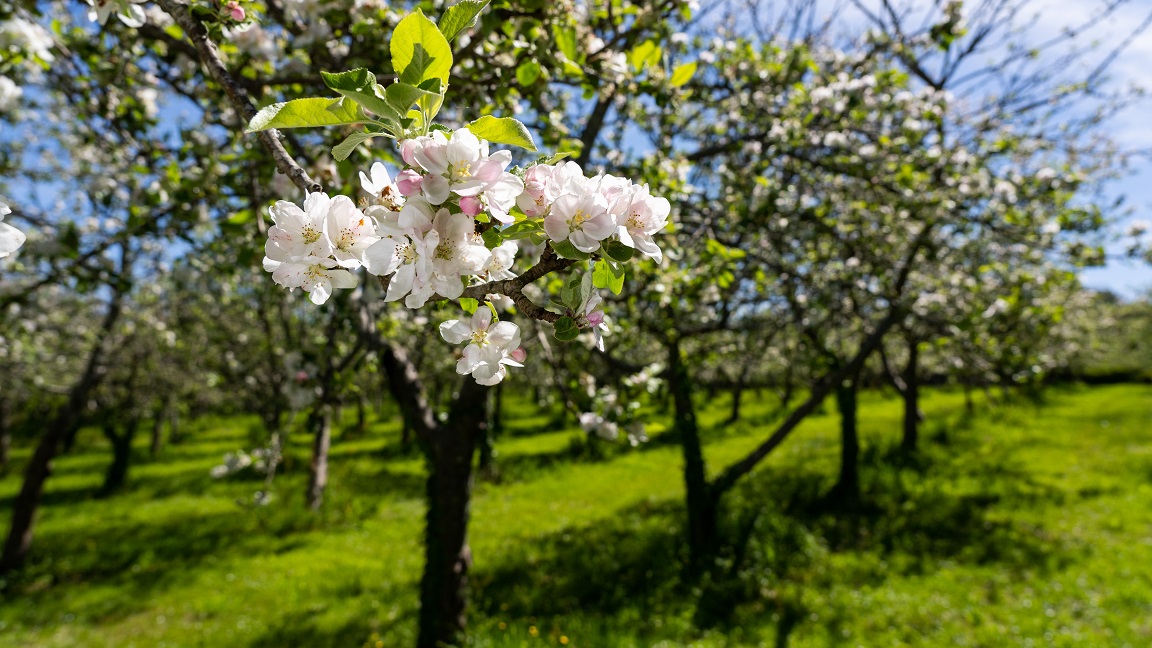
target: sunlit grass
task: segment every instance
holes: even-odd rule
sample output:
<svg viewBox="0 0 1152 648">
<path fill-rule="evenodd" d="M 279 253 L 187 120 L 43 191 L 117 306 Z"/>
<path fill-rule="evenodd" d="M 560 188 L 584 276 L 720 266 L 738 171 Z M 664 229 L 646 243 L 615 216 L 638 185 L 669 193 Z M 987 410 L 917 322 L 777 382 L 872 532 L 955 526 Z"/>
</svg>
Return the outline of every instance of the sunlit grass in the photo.
<svg viewBox="0 0 1152 648">
<path fill-rule="evenodd" d="M 551 429 L 552 415 L 513 401 L 493 480 L 478 482 L 473 511 L 474 599 L 471 642 L 478 646 L 774 645 L 782 632 L 792 646 L 857 645 L 1151 645 L 1152 634 L 1152 387 L 1142 386 L 1052 389 L 1040 406 L 1024 400 L 965 415 L 961 394 L 932 391 L 926 398 L 925 451 L 913 459 L 891 452 L 899 435 L 900 403 L 870 393 L 861 403 L 865 508 L 849 513 L 826 511 L 819 497 L 833 482 L 837 460 L 836 417 L 828 413 L 811 419 L 726 502 L 723 525 L 731 543 L 711 575 L 691 586 L 683 584 L 680 449 L 657 435 L 669 422 L 657 417 L 652 445 L 597 461 L 572 453 L 573 429 Z M 167 447 L 158 461 L 148 461 L 145 437 L 140 439 L 127 491 L 106 500 L 94 499 L 109 455 L 98 433 L 86 431 L 74 452 L 60 459 L 49 485 L 30 566 L 12 582 L 0 603 L 0 645 L 75 646 L 405 646 L 413 641 L 421 553 L 423 469 L 418 455 L 399 453 L 396 421 L 372 422 L 364 436 L 338 437 L 333 447 L 331 486 L 321 514 L 303 510 L 307 437 L 293 434 L 284 473 L 275 481 L 276 502 L 264 508 L 249 505 L 259 478 L 210 479 L 207 472 L 227 450 L 250 447 L 250 418 L 197 421 L 182 444 Z M 751 448 L 770 430 L 777 403 L 748 394 L 743 421 L 725 427 L 726 398 L 703 413 L 709 466 L 713 473 Z M 16 473 L 0 479 L 0 497 L 8 501 L 20 485 Z"/>
</svg>

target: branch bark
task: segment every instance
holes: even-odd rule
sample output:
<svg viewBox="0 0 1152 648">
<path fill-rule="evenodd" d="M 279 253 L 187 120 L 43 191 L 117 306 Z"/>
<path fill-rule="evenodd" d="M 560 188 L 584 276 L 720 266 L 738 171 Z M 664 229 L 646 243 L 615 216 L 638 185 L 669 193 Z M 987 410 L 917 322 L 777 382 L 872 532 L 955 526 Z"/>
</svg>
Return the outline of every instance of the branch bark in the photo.
<svg viewBox="0 0 1152 648">
<path fill-rule="evenodd" d="M 249 120 L 257 113 L 247 92 L 231 75 L 224 64 L 217 46 L 211 39 L 204 25 L 194 18 L 186 5 L 178 0 L 157 0 L 159 4 L 184 31 L 194 46 L 205 72 L 223 88 L 235 110 Z M 279 172 L 288 176 L 295 185 L 305 192 L 319 192 L 323 187 L 307 173 L 288 152 L 280 141 L 278 131 L 270 129 L 258 133 L 258 138 L 273 158 Z"/>
</svg>

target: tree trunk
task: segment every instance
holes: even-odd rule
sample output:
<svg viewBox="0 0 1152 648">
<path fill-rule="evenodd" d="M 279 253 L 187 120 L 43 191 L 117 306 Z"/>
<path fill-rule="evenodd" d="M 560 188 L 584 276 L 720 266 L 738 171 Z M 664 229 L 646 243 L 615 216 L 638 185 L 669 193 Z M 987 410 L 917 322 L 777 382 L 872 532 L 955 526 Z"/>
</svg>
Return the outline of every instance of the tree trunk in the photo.
<svg viewBox="0 0 1152 648">
<path fill-rule="evenodd" d="M 163 406 L 159 406 L 155 411 L 151 431 L 149 454 L 152 459 L 156 459 L 162 450 L 164 417 L 165 411 Z"/>
<path fill-rule="evenodd" d="M 479 470 L 484 477 L 492 477 L 495 473 L 495 439 L 500 433 L 503 427 L 502 412 L 502 401 L 503 383 L 499 383 L 492 391 L 492 406 L 489 418 L 490 422 L 479 442 Z"/>
<path fill-rule="evenodd" d="M 100 497 L 106 497 L 120 490 L 125 484 L 130 464 L 132 443 L 139 424 L 138 417 L 132 416 L 121 433 L 117 435 L 114 424 L 110 421 L 106 422 L 103 427 L 104 434 L 111 444 L 113 455 L 113 459 L 107 471 L 100 492 Z"/>
<path fill-rule="evenodd" d="M 0 474 L 6 474 L 10 459 L 11 433 L 11 420 L 9 414 L 9 402 L 5 399 L 0 399 Z"/>
<path fill-rule="evenodd" d="M 179 407 L 177 403 L 170 401 L 166 405 L 166 410 L 169 426 L 169 442 L 173 444 L 177 444 L 183 440 L 180 425 L 180 416 Z"/>
<path fill-rule="evenodd" d="M 904 451 L 911 452 L 916 450 L 918 443 L 919 424 L 923 419 L 923 414 L 919 407 L 918 354 L 918 344 L 910 340 L 908 363 L 904 371 L 903 380 L 905 388 L 903 393 L 904 405 L 903 432 L 901 446 Z"/>
<path fill-rule="evenodd" d="M 684 362 L 678 341 L 673 340 L 666 343 L 669 363 L 668 382 L 675 409 L 675 417 L 673 431 L 681 445 L 684 461 L 684 474 L 688 523 L 688 537 L 690 561 L 689 568 L 693 574 L 701 573 L 714 550 L 717 539 L 717 507 L 706 478 L 706 468 L 692 398 L 691 380 Z"/>
<path fill-rule="evenodd" d="M 486 390 L 466 376 L 448 422 L 437 427 L 426 445 L 427 462 L 429 471 L 427 486 L 428 507 L 425 540 L 426 562 L 421 584 L 418 648 L 435 648 L 458 645 L 466 626 L 467 578 L 471 560 L 467 537 L 473 476 L 472 464 L 477 444 L 486 426 Z"/>
<path fill-rule="evenodd" d="M 121 313 L 123 293 L 117 285 L 103 319 L 99 333 L 89 354 L 84 372 L 70 391 L 68 401 L 48 425 L 25 469 L 25 474 L 21 489 L 12 502 L 12 521 L 0 559 L 0 575 L 6 574 L 21 566 L 25 560 L 31 546 L 35 516 L 41 500 L 45 483 L 51 472 L 51 462 L 63 440 L 78 429 L 83 409 L 91 392 L 100 381 L 99 369 L 104 355 L 104 345 Z M 126 254 L 121 263 L 127 263 Z"/>
<path fill-rule="evenodd" d="M 841 503 L 851 503 L 857 501 L 860 495 L 858 465 L 860 449 L 857 428 L 857 385 L 855 379 L 847 379 L 836 390 L 837 404 L 841 419 L 841 460 L 838 481 L 829 494 L 829 499 Z"/>
<path fill-rule="evenodd" d="M 309 509 L 315 511 L 321 507 L 324 493 L 328 480 L 328 460 L 331 441 L 331 429 L 332 411 L 330 406 L 326 404 L 320 404 L 316 419 L 316 426 L 313 443 L 308 486 L 306 493 L 306 503 Z"/>
</svg>

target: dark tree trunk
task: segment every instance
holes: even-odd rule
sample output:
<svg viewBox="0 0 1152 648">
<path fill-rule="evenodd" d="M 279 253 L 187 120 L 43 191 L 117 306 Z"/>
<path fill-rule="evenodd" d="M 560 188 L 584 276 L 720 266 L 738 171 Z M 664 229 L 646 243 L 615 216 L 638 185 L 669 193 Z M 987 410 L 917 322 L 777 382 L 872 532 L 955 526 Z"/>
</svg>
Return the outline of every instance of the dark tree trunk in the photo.
<svg viewBox="0 0 1152 648">
<path fill-rule="evenodd" d="M 173 444 L 179 444 L 183 439 L 180 424 L 180 417 L 179 406 L 175 402 L 169 401 L 166 406 L 166 410 L 169 426 L 169 442 Z"/>
<path fill-rule="evenodd" d="M 855 380 L 847 380 L 836 388 L 837 404 L 841 419 L 841 457 L 838 481 L 829 494 L 829 499 L 841 503 L 851 503 L 859 500 L 860 491 L 858 467 L 860 448 L 857 427 L 857 385 Z"/>
<path fill-rule="evenodd" d="M 717 507 L 707 482 L 704 456 L 693 404 L 691 379 L 685 366 L 678 341 L 673 340 L 666 343 L 669 363 L 668 382 L 675 409 L 675 417 L 673 431 L 681 445 L 684 461 L 684 474 L 688 523 L 688 536 L 690 560 L 689 570 L 695 574 L 701 573 L 714 550 L 717 539 Z"/>
<path fill-rule="evenodd" d="M 781 398 L 781 409 L 785 410 L 789 407 L 794 395 L 795 389 L 795 380 L 792 368 L 790 368 L 786 370 Z"/>
<path fill-rule="evenodd" d="M 132 444 L 139 425 L 139 419 L 134 414 L 127 423 L 121 433 L 117 434 L 114 423 L 110 421 L 105 422 L 102 429 L 105 436 L 111 444 L 113 455 L 113 459 L 107 470 L 103 484 L 100 490 L 100 496 L 105 497 L 109 496 L 123 488 L 126 480 L 130 465 Z"/>
<path fill-rule="evenodd" d="M 35 516 L 41 501 L 45 483 L 51 472 L 51 463 L 61 443 L 78 429 L 83 408 L 100 379 L 99 370 L 104 354 L 106 341 L 121 313 L 123 293 L 117 285 L 101 325 L 100 331 L 89 354 L 84 372 L 70 391 L 68 402 L 49 423 L 25 469 L 24 478 L 21 489 L 12 502 L 12 521 L 0 559 L 0 575 L 6 574 L 21 566 L 26 558 L 32 542 Z M 126 253 L 121 263 L 128 263 Z"/>
<path fill-rule="evenodd" d="M 492 401 L 491 413 L 489 418 L 490 422 L 479 442 L 479 469 L 484 476 L 490 477 L 495 474 L 495 439 L 501 432 L 503 427 L 502 412 L 502 401 L 503 383 L 499 383 L 492 391 Z"/>
<path fill-rule="evenodd" d="M 328 479 L 328 462 L 331 439 L 332 408 L 328 405 L 320 404 L 316 417 L 308 486 L 306 493 L 306 503 L 309 509 L 315 511 L 321 507 Z"/>
<path fill-rule="evenodd" d="M 366 396 L 362 394 L 358 394 L 356 397 L 356 431 L 357 435 L 362 435 L 365 433 L 367 425 L 367 409 Z"/>
<path fill-rule="evenodd" d="M 434 648 L 458 645 L 466 626 L 467 578 L 471 560 L 467 537 L 473 476 L 472 465 L 477 445 L 486 427 L 486 389 L 467 378 L 452 406 L 452 414 L 446 423 L 437 427 L 425 445 L 429 472 L 427 483 L 428 510 L 425 540 L 426 562 L 421 584 L 418 648 Z"/>
<path fill-rule="evenodd" d="M 0 474 L 6 474 L 10 459 L 11 433 L 11 422 L 9 404 L 6 399 L 0 399 Z"/>
<path fill-rule="evenodd" d="M 163 430 L 165 409 L 162 405 L 155 410 L 151 429 L 150 446 L 149 452 L 152 459 L 156 459 L 162 450 L 163 442 Z"/>
<path fill-rule="evenodd" d="M 726 423 L 731 424 L 736 422 L 740 419 L 742 396 L 745 390 L 745 386 L 747 374 L 747 369 L 744 369 L 736 383 L 732 389 L 732 396 L 730 413 Z"/>
<path fill-rule="evenodd" d="M 919 407 L 918 354 L 918 344 L 910 340 L 908 363 L 904 371 L 903 380 L 905 388 L 903 394 L 904 406 L 903 433 L 901 445 L 902 449 L 908 452 L 915 451 L 918 445 L 919 424 L 923 419 L 923 414 Z"/>
</svg>

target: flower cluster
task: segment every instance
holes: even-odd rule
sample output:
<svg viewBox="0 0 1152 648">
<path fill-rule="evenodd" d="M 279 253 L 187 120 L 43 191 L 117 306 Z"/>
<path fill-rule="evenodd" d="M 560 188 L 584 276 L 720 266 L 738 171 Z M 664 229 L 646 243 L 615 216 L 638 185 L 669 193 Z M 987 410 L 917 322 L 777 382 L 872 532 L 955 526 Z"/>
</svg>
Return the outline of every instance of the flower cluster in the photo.
<svg viewBox="0 0 1152 648">
<path fill-rule="evenodd" d="M 490 151 L 489 144 L 465 128 L 453 132 L 437 131 L 399 143 L 404 166 L 393 178 L 380 162 L 360 174 L 362 189 L 370 196 L 358 206 L 350 198 L 310 192 L 301 206 L 281 200 L 269 209 L 275 226 L 270 228 L 264 265 L 278 285 L 305 290 L 315 304 L 324 304 L 336 288 L 355 288 L 358 269 L 386 279 L 386 302 L 402 300 L 409 309 L 421 308 L 432 299 L 459 299 L 471 285 L 516 278 L 512 268 L 520 248 L 514 239 L 532 237 L 537 244 L 548 240 L 556 251 L 587 256 L 601 251 L 609 240 L 659 262 L 663 257 L 652 236 L 667 225 L 671 204 L 665 199 L 651 196 L 647 187 L 607 174 L 587 177 L 577 163 L 537 164 L 522 172 L 509 169 L 512 159 L 510 151 Z M 495 384 L 524 359 L 519 328 L 511 322 L 494 322 L 494 304 L 511 305 L 505 295 L 488 295 L 489 305 L 478 308 L 470 321 L 450 320 L 439 327 L 443 338 L 453 344 L 467 343 L 456 369 L 483 384 Z M 589 284 L 579 303 L 570 304 L 575 328 L 591 330 L 599 347 L 607 327 L 600 299 Z"/>
</svg>

